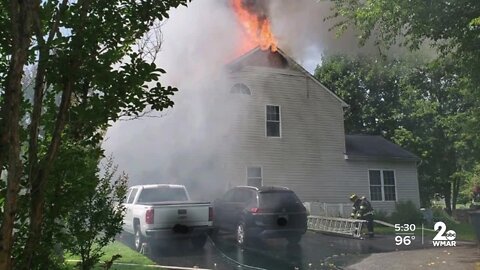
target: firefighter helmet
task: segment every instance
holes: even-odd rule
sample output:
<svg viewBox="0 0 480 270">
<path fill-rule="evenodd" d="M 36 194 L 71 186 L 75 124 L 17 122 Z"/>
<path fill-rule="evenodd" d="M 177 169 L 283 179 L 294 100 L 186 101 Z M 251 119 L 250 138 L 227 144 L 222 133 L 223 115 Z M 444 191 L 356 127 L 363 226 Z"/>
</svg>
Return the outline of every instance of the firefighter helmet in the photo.
<svg viewBox="0 0 480 270">
<path fill-rule="evenodd" d="M 350 197 L 350 201 L 354 202 L 355 201 L 359 198 L 358 197 L 356 194 L 352 194 Z"/>
</svg>

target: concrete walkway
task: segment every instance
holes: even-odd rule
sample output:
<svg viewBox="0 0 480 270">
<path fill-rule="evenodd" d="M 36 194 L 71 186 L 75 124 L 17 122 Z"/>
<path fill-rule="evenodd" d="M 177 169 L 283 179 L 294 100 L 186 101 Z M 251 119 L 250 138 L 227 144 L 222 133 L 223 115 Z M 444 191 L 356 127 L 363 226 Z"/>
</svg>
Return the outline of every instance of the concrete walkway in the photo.
<svg viewBox="0 0 480 270">
<path fill-rule="evenodd" d="M 464 244 L 457 247 L 450 247 L 446 248 L 442 247 L 414 250 L 407 250 L 372 254 L 361 261 L 345 268 L 349 270 L 359 270 L 363 269 L 376 270 L 390 269 L 395 270 L 427 269 L 444 270 L 480 270 L 480 249 L 477 245 L 469 244 Z"/>
</svg>

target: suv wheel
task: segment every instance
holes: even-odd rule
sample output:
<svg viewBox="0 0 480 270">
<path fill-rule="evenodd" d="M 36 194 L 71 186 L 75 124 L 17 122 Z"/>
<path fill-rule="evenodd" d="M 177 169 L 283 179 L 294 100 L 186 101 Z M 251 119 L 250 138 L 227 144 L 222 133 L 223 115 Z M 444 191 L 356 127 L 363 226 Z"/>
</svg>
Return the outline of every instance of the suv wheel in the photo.
<svg viewBox="0 0 480 270">
<path fill-rule="evenodd" d="M 244 245 L 247 241 L 246 242 L 247 238 L 246 231 L 244 222 L 240 222 L 237 226 L 236 231 L 236 240 L 238 245 Z"/>
</svg>

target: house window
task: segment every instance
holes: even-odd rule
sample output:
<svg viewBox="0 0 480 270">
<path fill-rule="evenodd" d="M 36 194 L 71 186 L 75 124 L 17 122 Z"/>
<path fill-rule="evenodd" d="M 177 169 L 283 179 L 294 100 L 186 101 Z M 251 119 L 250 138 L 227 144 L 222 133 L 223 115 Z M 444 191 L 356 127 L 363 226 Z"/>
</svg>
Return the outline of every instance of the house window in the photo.
<svg viewBox="0 0 480 270">
<path fill-rule="evenodd" d="M 369 178 L 371 201 L 396 201 L 396 197 L 395 176 L 393 170 L 369 170 Z"/>
<path fill-rule="evenodd" d="M 236 94 L 240 94 L 251 95 L 251 91 L 250 90 L 245 84 L 241 83 L 238 83 L 234 85 L 233 86 L 231 89 L 231 93 Z"/>
<path fill-rule="evenodd" d="M 247 170 L 247 184 L 248 186 L 261 187 L 262 185 L 262 168 L 260 167 L 248 167 Z"/>
<path fill-rule="evenodd" d="M 395 181 L 394 171 L 390 170 L 384 170 L 383 173 L 383 182 L 384 188 L 383 186 L 384 194 L 384 200 L 387 201 L 396 201 Z"/>
<path fill-rule="evenodd" d="M 281 129 L 280 123 L 281 119 L 280 112 L 280 106 L 268 105 L 266 107 L 266 136 L 269 137 L 279 137 L 281 136 L 280 127 Z"/>
</svg>

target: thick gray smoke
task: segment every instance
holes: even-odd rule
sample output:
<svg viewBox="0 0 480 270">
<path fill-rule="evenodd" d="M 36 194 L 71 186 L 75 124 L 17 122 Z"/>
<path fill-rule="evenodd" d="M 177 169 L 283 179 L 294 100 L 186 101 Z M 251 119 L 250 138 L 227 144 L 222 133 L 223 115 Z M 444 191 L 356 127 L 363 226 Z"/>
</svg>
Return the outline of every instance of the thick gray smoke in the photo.
<svg viewBox="0 0 480 270">
<path fill-rule="evenodd" d="M 161 83 L 173 85 L 179 89 L 174 98 L 175 106 L 165 111 L 151 114 L 154 116 L 131 121 L 120 121 L 108 130 L 104 145 L 108 153 L 112 153 L 121 170 L 125 170 L 130 176 L 130 184 L 171 183 L 186 184 L 194 199 L 210 199 L 212 193 L 225 190 L 222 172 L 222 165 L 217 155 L 228 147 L 228 142 L 222 138 L 228 134 L 233 119 L 223 119 L 221 112 L 234 107 L 227 98 L 229 83 L 222 74 L 224 66 L 233 59 L 234 54 L 241 37 L 241 32 L 228 4 L 213 0 L 192 1 L 188 8 L 182 7 L 171 11 L 169 20 L 163 23 L 162 32 L 164 40 L 157 63 L 168 72 Z"/>
<path fill-rule="evenodd" d="M 235 120 L 228 118 L 221 113 L 226 110 L 234 111 L 236 105 L 227 97 L 231 84 L 222 73 L 223 67 L 234 58 L 244 36 L 241 27 L 238 23 L 228 1 L 214 0 L 195 0 L 187 8 L 183 7 L 171 11 L 169 20 L 164 22 L 162 30 L 164 41 L 157 63 L 168 72 L 161 82 L 176 86 L 180 91 L 174 96 L 175 108 L 152 114 L 157 117 L 115 123 L 108 131 L 104 146 L 108 153 L 112 153 L 121 170 L 126 171 L 130 176 L 130 184 L 167 183 L 177 183 L 186 184 L 193 198 L 211 200 L 213 195 L 225 189 L 228 175 L 222 175 L 223 165 L 217 154 L 229 149 L 228 135 Z M 279 46 L 310 71 L 319 63 L 322 54 L 333 52 L 346 52 L 359 51 L 355 37 L 351 32 L 337 40 L 334 33 L 328 31 L 332 23 L 326 23 L 322 20 L 330 14 L 329 3 L 309 0 L 276 0 L 268 2 L 247 1 L 252 9 L 267 12 L 272 22 L 273 30 L 279 41 Z"/>
<path fill-rule="evenodd" d="M 242 2 L 242 6 L 250 12 L 256 14 L 260 20 L 265 19 L 265 18 L 269 17 L 268 11 L 269 9 L 269 1 L 265 0 L 243 0 Z"/>
</svg>

